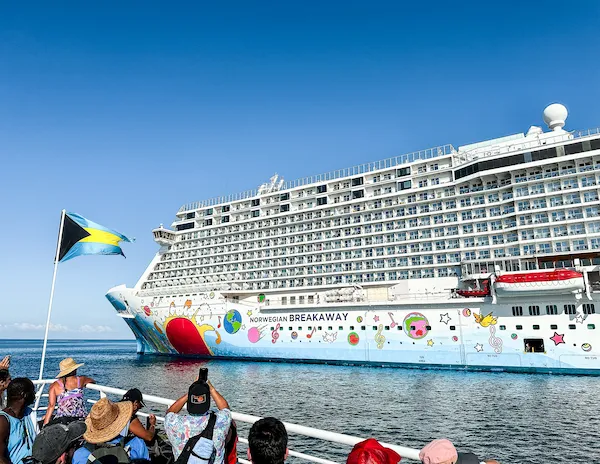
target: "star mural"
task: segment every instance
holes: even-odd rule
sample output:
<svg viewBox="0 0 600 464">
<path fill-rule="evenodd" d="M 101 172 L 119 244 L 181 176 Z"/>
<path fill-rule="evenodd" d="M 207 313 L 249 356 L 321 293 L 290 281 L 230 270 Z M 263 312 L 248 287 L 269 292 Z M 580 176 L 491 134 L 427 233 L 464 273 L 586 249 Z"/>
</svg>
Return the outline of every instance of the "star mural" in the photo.
<svg viewBox="0 0 600 464">
<path fill-rule="evenodd" d="M 577 313 L 576 318 L 575 316 L 575 321 L 578 323 L 583 324 L 584 322 L 584 318 L 582 314 L 581 313 Z"/>
<path fill-rule="evenodd" d="M 474 347 L 477 352 L 482 352 L 484 347 L 483 346 L 482 344 L 478 343 L 474 346 Z"/>
<path fill-rule="evenodd" d="M 564 334 L 559 334 L 556 332 L 554 332 L 554 335 L 549 339 L 551 340 L 555 343 L 555 347 L 556 346 L 560 344 L 565 344 L 564 338 Z"/>
<path fill-rule="evenodd" d="M 446 314 L 441 314 L 440 318 L 440 322 L 441 322 L 447 325 L 451 319 L 448 313 L 444 313 Z"/>
<path fill-rule="evenodd" d="M 434 341 L 432 339 L 428 339 L 430 340 L 427 340 L 427 345 L 430 347 L 434 345 Z"/>
</svg>

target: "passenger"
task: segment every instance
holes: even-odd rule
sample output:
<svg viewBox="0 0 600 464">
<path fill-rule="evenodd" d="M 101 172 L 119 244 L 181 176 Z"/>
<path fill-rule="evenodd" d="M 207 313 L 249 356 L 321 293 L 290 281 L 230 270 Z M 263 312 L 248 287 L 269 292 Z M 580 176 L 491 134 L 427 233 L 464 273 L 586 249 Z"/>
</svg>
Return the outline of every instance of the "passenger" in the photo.
<svg viewBox="0 0 600 464">
<path fill-rule="evenodd" d="M 10 356 L 5 356 L 0 363 L 0 409 L 4 409 L 6 406 L 5 392 L 11 379 L 9 372 L 10 362 Z"/>
<path fill-rule="evenodd" d="M 259 420 L 253 424 L 249 432 L 248 439 L 248 459 L 254 464 L 282 464 L 288 458 L 288 437 L 286 429 L 282 422 L 275 418 L 271 417 L 267 417 Z"/>
<path fill-rule="evenodd" d="M 91 383 L 95 383 L 94 379 L 83 376 L 77 376 L 77 369 L 85 364 L 78 364 L 71 358 L 65 358 L 59 364 L 60 371 L 57 376 L 58 380 L 51 385 L 49 391 L 48 408 L 43 420 L 44 425 L 48 424 L 52 418 L 53 414 L 55 419 L 60 419 L 60 422 L 67 423 L 73 420 L 83 420 L 87 415 L 83 394 L 83 390 L 85 386 Z M 55 413 L 54 411 L 55 405 L 58 405 Z"/>
<path fill-rule="evenodd" d="M 84 422 L 80 421 L 75 421 L 68 424 L 58 424 L 50 425 L 42 429 L 36 438 L 33 445 L 32 456 L 37 464 L 71 464 L 74 452 L 80 445 L 81 440 L 86 430 L 86 426 Z"/>
<path fill-rule="evenodd" d="M 495 460 L 482 460 L 472 453 L 458 453 L 453 444 L 448 439 L 438 439 L 431 442 L 422 449 L 419 454 L 419 457 L 423 464 L 500 464 Z"/>
<path fill-rule="evenodd" d="M 397 464 L 401 459 L 401 457 L 398 453 L 391 449 L 383 447 L 378 441 L 372 438 L 371 438 L 356 444 L 347 459 L 346 464 Z"/>
<path fill-rule="evenodd" d="M 74 452 L 72 464 L 82 464 L 91 463 L 99 459 L 121 464 L 128 463 L 134 459 L 142 459 L 149 460 L 148 448 L 142 439 L 135 437 L 127 440 L 126 436 L 129 428 L 129 422 L 133 413 L 133 405 L 129 401 L 114 403 L 106 398 L 102 398 L 94 404 L 85 422 L 87 430 L 83 436 L 85 444 Z"/>
<path fill-rule="evenodd" d="M 207 427 L 213 414 L 215 417 L 212 438 L 214 450 L 214 464 L 223 464 L 226 456 L 225 444 L 232 419 L 228 403 L 218 392 L 210 382 L 194 382 L 188 392 L 176 401 L 168 408 L 165 420 L 165 430 L 172 446 L 175 459 L 179 457 L 189 439 L 202 433 Z M 211 396 L 219 410 L 215 412 L 210 411 Z M 189 415 L 178 414 L 186 403 Z"/>
<path fill-rule="evenodd" d="M 29 407 L 35 400 L 35 390 L 34 385 L 30 379 L 24 378 L 15 378 L 9 384 L 7 390 L 7 407 L 0 411 L 0 464 L 22 464 L 24 459 L 31 456 L 33 444 L 37 431 L 31 416 L 32 411 Z"/>
<path fill-rule="evenodd" d="M 143 401 L 143 396 L 140 390 L 136 388 L 134 388 L 127 391 L 121 401 L 130 401 L 133 405 L 133 412 L 129 426 L 129 433 L 134 435 L 148 442 L 152 441 L 156 432 L 156 417 L 153 413 L 149 415 L 149 426 L 147 430 L 139 419 L 136 414 L 142 407 L 146 407 Z"/>
</svg>

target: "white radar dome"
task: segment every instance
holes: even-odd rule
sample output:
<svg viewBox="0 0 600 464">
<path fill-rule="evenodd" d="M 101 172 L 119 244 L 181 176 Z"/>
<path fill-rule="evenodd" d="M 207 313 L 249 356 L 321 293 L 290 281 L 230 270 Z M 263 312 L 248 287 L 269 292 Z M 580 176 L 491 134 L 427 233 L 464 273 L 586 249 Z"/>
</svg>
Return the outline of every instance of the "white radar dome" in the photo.
<svg viewBox="0 0 600 464">
<path fill-rule="evenodd" d="M 562 130 L 568 115 L 568 111 L 564 105 L 558 103 L 554 103 L 546 107 L 543 113 L 543 119 L 550 129 L 555 131 Z"/>
</svg>

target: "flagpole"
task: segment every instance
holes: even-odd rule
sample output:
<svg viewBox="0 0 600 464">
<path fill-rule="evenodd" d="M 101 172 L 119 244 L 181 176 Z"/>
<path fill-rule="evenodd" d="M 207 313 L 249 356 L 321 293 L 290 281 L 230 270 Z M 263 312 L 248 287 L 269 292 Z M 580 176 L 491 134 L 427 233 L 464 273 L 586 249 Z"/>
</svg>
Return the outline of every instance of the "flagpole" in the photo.
<svg viewBox="0 0 600 464">
<path fill-rule="evenodd" d="M 42 354 L 39 376 L 39 380 L 42 380 L 43 374 L 48 337 L 51 314 L 53 301 L 56 277 L 59 259 L 59 255 L 61 247 L 62 237 L 65 215 L 66 211 L 63 209 L 61 212 L 61 220 L 59 230 L 59 237 L 56 252 L 54 264 L 54 269 L 51 290 L 46 323 Z"/>
</svg>

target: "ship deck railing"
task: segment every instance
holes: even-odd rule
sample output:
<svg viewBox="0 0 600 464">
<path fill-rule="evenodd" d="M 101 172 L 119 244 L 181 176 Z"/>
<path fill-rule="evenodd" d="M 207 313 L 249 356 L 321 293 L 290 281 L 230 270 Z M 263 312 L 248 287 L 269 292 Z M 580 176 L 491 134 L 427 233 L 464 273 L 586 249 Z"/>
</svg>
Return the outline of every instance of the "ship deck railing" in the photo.
<svg viewBox="0 0 600 464">
<path fill-rule="evenodd" d="M 426 160 L 456 153 L 456 151 L 451 144 L 444 145 L 397 156 L 378 161 L 366 163 L 347 168 L 337 170 L 285 182 L 280 190 L 282 191 L 308 185 L 319 182 L 326 182 L 353 176 L 395 167 L 421 160 Z M 203 201 L 192 202 L 184 205 L 179 209 L 178 214 L 203 208 L 231 202 L 253 198 L 259 194 L 258 188 L 240 193 L 224 196 L 214 198 Z"/>
<path fill-rule="evenodd" d="M 300 435 L 332 443 L 348 445 L 348 454 L 352 446 L 366 439 L 361 437 L 353 436 L 292 423 L 284 422 L 288 434 Z M 98 384 L 88 384 L 86 388 L 98 393 L 97 399 L 88 399 L 88 403 L 95 403 L 98 399 L 112 395 L 114 400 L 118 401 L 125 394 L 126 390 Z M 47 407 L 41 405 L 42 399 L 46 399 L 48 395 L 45 391 L 46 386 L 52 383 L 57 379 L 33 380 L 37 386 L 36 399 L 33 410 L 38 420 L 42 418 L 38 413 L 46 413 Z M 401 455 L 403 459 L 412 460 L 419 462 L 419 450 L 393 444 L 381 442 L 383 446 L 393 449 Z M 289 455 L 306 461 L 321 464 L 341 464 L 341 463 L 306 453 L 290 449 Z M 149 394 L 143 392 L 144 403 L 151 403 L 165 407 L 171 406 L 176 400 Z M 253 415 L 232 411 L 232 417 L 236 422 L 252 424 L 262 418 Z M 253 464 L 246 459 L 240 457 L 240 451 L 238 448 L 238 462 L 245 464 Z M 239 436 L 238 441 L 246 446 L 248 442 L 247 437 Z M 164 416 L 157 415 L 157 422 L 164 422 Z M 137 416 L 148 417 L 148 413 L 138 412 Z"/>
</svg>

